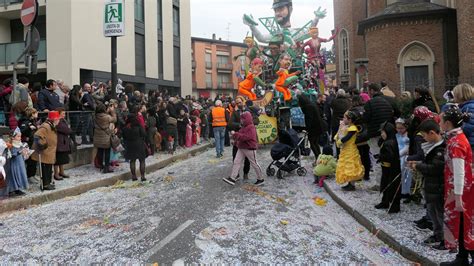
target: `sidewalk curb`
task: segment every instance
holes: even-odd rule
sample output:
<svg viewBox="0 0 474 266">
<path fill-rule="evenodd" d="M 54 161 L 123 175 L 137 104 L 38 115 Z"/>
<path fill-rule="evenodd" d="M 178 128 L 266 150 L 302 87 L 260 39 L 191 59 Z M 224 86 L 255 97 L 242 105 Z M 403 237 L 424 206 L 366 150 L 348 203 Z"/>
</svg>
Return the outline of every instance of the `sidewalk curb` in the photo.
<svg viewBox="0 0 474 266">
<path fill-rule="evenodd" d="M 358 222 L 378 238 L 397 252 L 402 256 L 407 259 L 411 261 L 419 263 L 422 265 L 437 265 L 439 264 L 431 260 L 426 257 L 421 255 L 409 248 L 403 245 L 394 238 L 389 234 L 382 229 L 377 228 L 370 219 L 367 218 L 358 211 L 350 206 L 334 192 L 330 186 L 324 181 L 324 187 L 326 191 L 331 197 L 335 201 Z"/>
<path fill-rule="evenodd" d="M 119 180 L 126 180 L 130 179 L 130 172 L 126 172 L 120 174 L 105 178 L 86 183 L 80 184 L 76 186 L 42 193 L 36 196 L 0 201 L 0 214 L 3 213 L 25 208 L 29 207 L 33 205 L 37 205 L 61 199 L 67 197 L 76 196 L 97 188 L 114 185 Z M 213 146 L 209 143 L 201 145 L 197 148 L 185 152 L 181 154 L 172 156 L 163 160 L 157 162 L 146 167 L 146 173 L 154 172 L 167 166 L 179 160 L 183 160 L 188 158 L 188 156 L 193 156 L 204 151 Z"/>
</svg>

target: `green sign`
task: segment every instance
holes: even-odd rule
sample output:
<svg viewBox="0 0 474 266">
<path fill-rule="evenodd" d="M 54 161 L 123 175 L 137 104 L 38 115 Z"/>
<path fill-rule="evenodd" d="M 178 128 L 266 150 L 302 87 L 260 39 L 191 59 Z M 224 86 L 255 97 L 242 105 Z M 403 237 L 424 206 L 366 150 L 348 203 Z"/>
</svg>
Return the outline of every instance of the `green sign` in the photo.
<svg viewBox="0 0 474 266">
<path fill-rule="evenodd" d="M 104 14 L 104 37 L 121 36 L 125 36 L 124 10 L 123 5 L 123 0 L 109 0 L 105 3 Z"/>
</svg>

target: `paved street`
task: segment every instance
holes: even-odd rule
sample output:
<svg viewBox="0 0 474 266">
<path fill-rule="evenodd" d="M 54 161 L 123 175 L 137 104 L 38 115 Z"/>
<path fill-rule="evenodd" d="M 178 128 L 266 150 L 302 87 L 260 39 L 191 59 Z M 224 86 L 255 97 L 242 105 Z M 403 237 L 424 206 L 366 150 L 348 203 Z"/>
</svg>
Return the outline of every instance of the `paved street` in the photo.
<svg viewBox="0 0 474 266">
<path fill-rule="evenodd" d="M 267 178 L 265 186 L 258 188 L 241 183 L 233 187 L 221 181 L 221 177 L 228 176 L 231 166 L 230 148 L 226 148 L 224 159 L 215 159 L 215 151 L 211 150 L 148 175 L 150 182 L 139 183 L 128 181 L 111 187 L 97 189 L 79 196 L 68 198 L 40 206 L 0 216 L 0 240 L 0 265 L 15 262 L 40 263 L 140 263 L 145 262 L 169 265 L 175 263 L 350 263 L 401 264 L 409 263 L 364 229 L 324 192 L 312 184 L 312 174 L 308 173 L 305 178 L 288 175 L 285 180 Z M 263 169 L 270 163 L 269 149 L 261 149 L 258 154 Z M 316 195 L 328 201 L 325 206 L 316 205 L 313 199 Z M 254 182 L 255 175 L 252 169 L 251 177 Z M 309 165 L 310 161 L 302 161 Z"/>
</svg>

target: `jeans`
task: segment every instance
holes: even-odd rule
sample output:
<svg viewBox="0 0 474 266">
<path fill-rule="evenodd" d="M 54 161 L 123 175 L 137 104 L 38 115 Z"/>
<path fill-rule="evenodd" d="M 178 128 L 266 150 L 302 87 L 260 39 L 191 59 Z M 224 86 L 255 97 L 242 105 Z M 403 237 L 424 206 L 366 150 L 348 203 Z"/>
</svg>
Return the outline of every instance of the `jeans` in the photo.
<svg viewBox="0 0 474 266">
<path fill-rule="evenodd" d="M 428 214 L 431 219 L 433 226 L 433 231 L 436 238 L 440 240 L 444 239 L 443 234 L 443 226 L 444 222 L 443 218 L 444 212 L 444 197 L 441 193 L 440 195 L 434 194 L 425 193 L 426 207 Z"/>
<path fill-rule="evenodd" d="M 218 156 L 222 155 L 224 150 L 225 134 L 225 127 L 213 127 L 213 131 L 215 140 L 215 144 L 217 156 Z"/>
<path fill-rule="evenodd" d="M 92 113 L 88 112 L 84 112 L 82 116 L 82 123 L 83 121 L 82 128 L 82 137 L 83 141 L 86 140 L 86 136 L 88 135 L 89 136 L 89 140 L 92 140 L 93 137 L 93 133 L 92 129 L 93 125 L 92 117 Z"/>
</svg>

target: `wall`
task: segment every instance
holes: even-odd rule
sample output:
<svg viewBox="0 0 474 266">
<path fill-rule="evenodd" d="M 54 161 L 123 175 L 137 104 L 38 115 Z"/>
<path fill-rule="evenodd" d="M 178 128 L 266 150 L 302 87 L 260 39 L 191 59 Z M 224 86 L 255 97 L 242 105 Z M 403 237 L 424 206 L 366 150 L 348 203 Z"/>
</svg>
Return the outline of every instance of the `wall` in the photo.
<svg viewBox="0 0 474 266">
<path fill-rule="evenodd" d="M 158 34 L 157 27 L 158 29 L 157 12 L 157 4 L 158 4 L 156 0 L 144 0 L 145 24 L 145 51 L 146 59 L 145 57 L 146 69 L 146 77 L 158 79 Z"/>
<path fill-rule="evenodd" d="M 445 76 L 444 69 L 443 36 L 443 26 L 440 20 L 431 20 L 424 23 L 419 22 L 406 25 L 404 22 L 402 26 L 398 21 L 394 24 L 384 24 L 376 29 L 372 28 L 366 33 L 367 47 L 369 62 L 369 80 L 377 83 L 383 80 L 387 81 L 389 87 L 396 92 L 399 92 L 400 80 L 400 71 L 397 63 L 398 57 L 402 49 L 408 44 L 413 41 L 419 41 L 425 44 L 431 48 L 435 56 L 434 73 L 435 79 L 439 79 Z"/>
<path fill-rule="evenodd" d="M 335 23 L 335 28 L 344 29 L 348 30 L 349 42 L 349 85 L 356 85 L 355 67 L 354 60 L 358 58 L 367 58 L 364 37 L 357 34 L 358 22 L 366 18 L 366 0 L 354 0 L 350 1 L 344 0 L 333 0 L 334 5 Z M 339 39 L 335 38 L 334 43 L 336 46 L 336 60 L 337 68 L 336 66 L 337 79 L 340 83 L 341 80 L 340 65 L 340 57 L 339 53 L 340 49 L 339 44 Z"/>
<path fill-rule="evenodd" d="M 460 82 L 467 82 L 474 83 L 474 30 L 472 16 L 474 13 L 474 1 L 470 0 L 458 0 L 455 6 L 460 7 L 457 9 L 458 29 L 458 36 L 459 56 L 460 78 Z"/>
<path fill-rule="evenodd" d="M 162 0 L 163 28 L 163 64 L 164 68 L 163 75 L 163 79 L 173 81 L 174 79 L 174 71 L 173 64 L 174 66 L 173 49 L 173 7 L 172 0 Z"/>
<path fill-rule="evenodd" d="M 378 13 L 382 11 L 386 6 L 385 0 L 367 0 L 368 12 L 368 17 L 371 17 Z"/>
<path fill-rule="evenodd" d="M 191 38 L 191 25 L 190 16 L 191 18 L 190 1 L 188 0 L 180 0 L 180 46 L 181 64 L 180 62 L 181 70 L 181 95 L 192 95 L 192 67 Z"/>
</svg>

